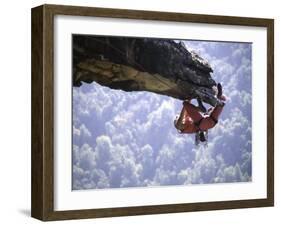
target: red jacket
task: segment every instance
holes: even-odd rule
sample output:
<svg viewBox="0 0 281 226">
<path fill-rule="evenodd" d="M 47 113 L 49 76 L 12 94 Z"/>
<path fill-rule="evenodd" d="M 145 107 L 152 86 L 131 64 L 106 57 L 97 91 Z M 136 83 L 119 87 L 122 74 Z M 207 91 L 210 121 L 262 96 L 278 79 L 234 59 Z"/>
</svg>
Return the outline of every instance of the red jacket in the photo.
<svg viewBox="0 0 281 226">
<path fill-rule="evenodd" d="M 211 109 L 210 113 L 207 115 L 203 115 L 203 114 L 199 112 L 198 108 L 193 105 L 189 103 L 184 103 L 183 109 L 184 113 L 183 122 L 182 122 L 184 125 L 184 129 L 181 130 L 181 133 L 195 133 L 199 131 L 199 130 L 203 131 L 207 131 L 209 129 L 213 128 L 216 124 L 218 120 L 218 118 L 221 112 L 222 112 L 223 106 L 216 106 L 215 108 Z"/>
</svg>

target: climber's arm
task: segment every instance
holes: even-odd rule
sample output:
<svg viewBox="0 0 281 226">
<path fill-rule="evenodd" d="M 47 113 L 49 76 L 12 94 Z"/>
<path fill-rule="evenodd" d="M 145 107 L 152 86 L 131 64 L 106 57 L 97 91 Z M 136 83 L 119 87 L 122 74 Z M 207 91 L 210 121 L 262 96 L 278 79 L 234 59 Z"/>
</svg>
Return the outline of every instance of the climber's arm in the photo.
<svg viewBox="0 0 281 226">
<path fill-rule="evenodd" d="M 223 109 L 224 105 L 224 104 L 221 106 L 217 106 L 211 111 L 210 115 L 206 117 L 201 121 L 200 125 L 200 129 L 204 131 L 205 131 L 214 127 L 217 123 L 220 115 Z"/>
</svg>

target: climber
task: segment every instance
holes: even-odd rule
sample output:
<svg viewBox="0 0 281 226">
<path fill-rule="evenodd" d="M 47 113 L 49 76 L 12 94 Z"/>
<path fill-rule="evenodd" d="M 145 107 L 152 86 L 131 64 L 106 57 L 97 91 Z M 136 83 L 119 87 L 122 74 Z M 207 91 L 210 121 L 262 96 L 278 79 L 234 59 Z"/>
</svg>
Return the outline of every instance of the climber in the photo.
<svg viewBox="0 0 281 226">
<path fill-rule="evenodd" d="M 174 121 L 175 128 L 181 133 L 191 133 L 189 134 L 195 133 L 195 144 L 197 145 L 201 142 L 207 142 L 208 130 L 212 128 L 217 124 L 219 116 L 221 113 L 225 104 L 226 99 L 222 92 L 222 87 L 219 82 L 218 85 L 213 87 L 213 89 L 218 100 L 216 106 L 211 108 L 207 112 L 203 105 L 201 100 L 197 98 L 198 106 L 195 106 L 189 102 L 192 100 L 185 100 L 183 103 L 183 107 L 179 118 L 178 115 Z"/>
</svg>

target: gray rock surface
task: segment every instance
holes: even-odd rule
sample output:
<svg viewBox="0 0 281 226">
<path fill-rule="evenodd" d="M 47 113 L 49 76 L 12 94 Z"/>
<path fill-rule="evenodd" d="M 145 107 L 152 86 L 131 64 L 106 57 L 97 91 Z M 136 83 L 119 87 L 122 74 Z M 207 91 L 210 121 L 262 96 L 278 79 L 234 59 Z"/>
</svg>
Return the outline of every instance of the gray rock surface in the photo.
<svg viewBox="0 0 281 226">
<path fill-rule="evenodd" d="M 121 89 L 125 91 L 147 91 L 169 96 L 182 100 L 199 97 L 205 102 L 214 106 L 218 101 L 212 88 L 216 84 L 211 75 L 213 71 L 210 65 L 196 53 L 188 51 L 183 42 L 177 42 L 165 39 L 136 38 L 111 37 L 79 35 L 73 35 L 73 86 L 80 86 L 83 82 L 90 83 L 94 81 L 102 85 L 115 89 Z"/>
</svg>

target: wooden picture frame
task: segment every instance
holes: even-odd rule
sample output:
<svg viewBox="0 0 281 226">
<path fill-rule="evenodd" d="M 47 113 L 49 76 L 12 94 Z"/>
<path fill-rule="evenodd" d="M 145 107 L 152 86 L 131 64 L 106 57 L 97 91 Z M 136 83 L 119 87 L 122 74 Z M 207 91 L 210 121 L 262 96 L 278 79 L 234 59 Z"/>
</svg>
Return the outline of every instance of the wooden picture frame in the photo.
<svg viewBox="0 0 281 226">
<path fill-rule="evenodd" d="M 32 9 L 32 123 L 32 191 L 31 211 L 32 217 L 45 221 L 56 220 L 91 218 L 135 215 L 173 213 L 178 212 L 212 210 L 258 207 L 274 206 L 274 19 L 269 19 L 238 17 L 189 14 L 118 9 L 82 7 L 55 5 L 43 5 Z M 106 208 L 92 209 L 83 209 L 60 211 L 54 211 L 54 141 L 53 137 L 54 129 L 54 40 L 54 15 L 63 15 L 131 19 L 178 22 L 200 23 L 222 25 L 233 25 L 263 27 L 267 29 L 267 161 L 267 198 L 259 199 L 189 203 L 182 203 L 163 205 Z"/>
</svg>

